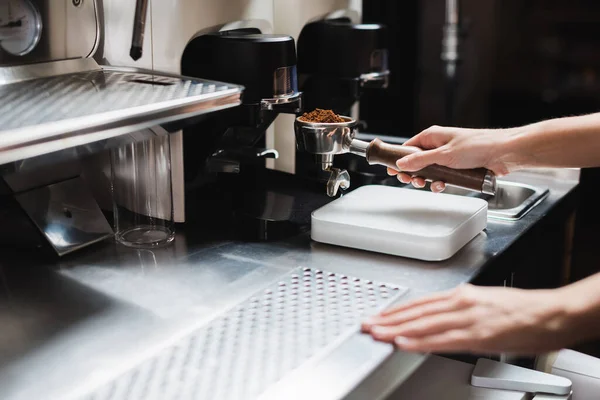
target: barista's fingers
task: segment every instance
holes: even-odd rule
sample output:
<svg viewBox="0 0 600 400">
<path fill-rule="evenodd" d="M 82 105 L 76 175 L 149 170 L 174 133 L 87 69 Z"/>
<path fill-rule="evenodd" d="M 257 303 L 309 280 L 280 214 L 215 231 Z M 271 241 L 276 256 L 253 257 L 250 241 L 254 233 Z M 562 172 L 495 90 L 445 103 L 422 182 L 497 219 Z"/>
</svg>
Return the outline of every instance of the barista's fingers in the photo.
<svg viewBox="0 0 600 400">
<path fill-rule="evenodd" d="M 418 306 L 414 306 L 410 308 L 399 311 L 393 314 L 385 315 L 379 315 L 373 316 L 365 320 L 362 325 L 364 331 L 368 332 L 375 326 L 381 327 L 390 326 L 403 327 L 403 329 L 407 329 L 409 323 L 424 319 L 431 316 L 452 313 L 467 308 L 469 305 L 456 300 L 447 300 L 445 301 L 436 301 Z M 405 330 L 397 333 L 395 335 L 408 335 Z"/>
<path fill-rule="evenodd" d="M 440 181 L 436 181 L 431 184 L 431 191 L 437 193 L 443 192 L 444 191 L 446 186 L 444 182 Z"/>
<path fill-rule="evenodd" d="M 476 351 L 477 347 L 473 341 L 472 337 L 467 330 L 459 329 L 420 338 L 406 338 L 401 336 L 397 336 L 394 341 L 397 348 L 404 351 L 413 352 L 431 353 L 432 352 L 441 353 L 471 351 Z"/>
<path fill-rule="evenodd" d="M 419 188 L 424 188 L 426 183 L 424 178 L 419 177 L 413 177 L 412 179 L 412 183 L 414 187 Z"/>
<path fill-rule="evenodd" d="M 388 175 L 393 176 L 397 175 L 398 173 L 398 171 L 394 169 L 391 168 L 387 168 L 387 171 Z"/>
<path fill-rule="evenodd" d="M 448 166 L 453 161 L 449 158 L 447 149 L 443 146 L 442 147 L 430 150 L 425 150 L 408 155 L 398 160 L 397 165 L 399 170 L 410 172 L 418 171 L 433 164 L 436 164 Z"/>
<path fill-rule="evenodd" d="M 402 324 L 389 326 L 375 326 L 371 328 L 371 334 L 374 339 L 388 342 L 399 336 L 407 338 L 424 338 L 433 335 L 440 334 L 457 329 L 466 329 L 472 325 L 474 321 L 473 316 L 461 311 L 457 312 L 450 312 L 436 315 L 428 316 Z"/>
<path fill-rule="evenodd" d="M 422 147 L 421 139 L 420 135 L 422 134 L 418 134 L 404 142 L 403 145 L 408 146 L 414 146 L 423 148 Z"/>
<path fill-rule="evenodd" d="M 387 316 L 408 310 L 416 307 L 425 305 L 427 304 L 446 301 L 450 299 L 455 296 L 458 289 L 453 290 L 441 292 L 414 300 L 411 302 L 399 304 L 384 310 L 378 315 L 383 316 Z"/>
<path fill-rule="evenodd" d="M 437 148 L 448 143 L 459 129 L 455 128 L 436 126 L 432 126 L 406 141 L 403 145 L 418 147 L 422 149 L 432 149 Z"/>
<path fill-rule="evenodd" d="M 406 184 L 407 184 L 411 183 L 412 179 L 410 175 L 403 173 L 398 173 L 397 176 L 398 180 L 403 183 Z"/>
</svg>

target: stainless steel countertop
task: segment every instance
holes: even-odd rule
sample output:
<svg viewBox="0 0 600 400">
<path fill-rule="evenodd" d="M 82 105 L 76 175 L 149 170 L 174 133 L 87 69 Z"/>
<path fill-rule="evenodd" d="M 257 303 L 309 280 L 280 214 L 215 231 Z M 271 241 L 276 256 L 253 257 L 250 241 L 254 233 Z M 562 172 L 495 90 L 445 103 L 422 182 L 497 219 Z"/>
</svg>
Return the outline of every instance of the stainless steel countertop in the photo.
<svg viewBox="0 0 600 400">
<path fill-rule="evenodd" d="M 575 187 L 579 178 L 578 171 L 515 173 L 509 180 L 550 187 L 550 196 L 521 220 L 514 222 L 489 221 L 488 228 L 450 260 L 437 264 L 333 247 L 312 243 L 307 235 L 274 243 L 208 242 L 180 232 L 171 247 L 154 251 L 128 249 L 110 244 L 64 259 L 58 265 L 32 266 L 13 257 L 0 259 L 0 398 L 7 400 L 66 398 L 82 393 L 129 368 L 142 358 L 177 340 L 299 266 L 316 268 L 398 285 L 410 290 L 400 301 L 455 287 L 473 278 L 489 260 L 503 252 Z M 426 356 L 394 352 L 390 345 L 375 342 L 362 334 L 354 334 L 308 370 L 298 370 L 283 384 L 273 388 L 265 398 L 278 398 L 282 389 L 288 398 L 383 398 L 424 360 Z"/>
</svg>

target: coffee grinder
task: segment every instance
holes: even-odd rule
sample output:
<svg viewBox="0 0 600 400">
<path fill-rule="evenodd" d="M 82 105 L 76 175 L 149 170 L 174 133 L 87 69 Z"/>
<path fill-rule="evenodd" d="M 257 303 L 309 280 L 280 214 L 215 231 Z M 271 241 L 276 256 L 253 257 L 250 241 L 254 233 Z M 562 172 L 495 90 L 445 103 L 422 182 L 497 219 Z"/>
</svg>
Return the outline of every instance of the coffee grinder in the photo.
<svg viewBox="0 0 600 400">
<path fill-rule="evenodd" d="M 279 157 L 277 150 L 266 148 L 265 133 L 278 115 L 283 113 L 296 115 L 302 111 L 303 96 L 298 89 L 295 42 L 291 36 L 283 35 L 263 34 L 259 28 L 247 27 L 203 34 L 192 39 L 183 53 L 181 69 L 184 76 L 201 76 L 218 81 L 225 81 L 243 85 L 245 89 L 242 106 L 208 116 L 195 126 L 184 130 L 184 164 L 187 205 L 186 212 L 188 219 L 202 222 L 232 230 L 249 240 L 264 240 L 298 232 L 299 224 L 293 222 L 296 198 L 283 190 L 281 183 L 288 176 L 265 169 L 265 160 Z M 207 56 L 212 62 L 205 63 Z"/>
<path fill-rule="evenodd" d="M 358 121 L 357 103 L 362 95 L 368 92 L 385 90 L 388 86 L 390 77 L 388 63 L 387 28 L 380 24 L 365 24 L 354 22 L 349 17 L 339 17 L 314 21 L 304 26 L 298 38 L 298 70 L 300 87 L 305 97 L 305 110 L 311 110 L 315 108 L 330 109 L 338 114 L 347 115 Z M 362 159 L 340 155 L 329 168 L 331 175 L 342 176 L 346 179 L 351 176 L 356 185 L 376 183 L 372 178 L 386 169 L 380 166 L 371 166 Z M 296 173 L 306 176 L 317 177 L 322 175 L 321 169 L 307 153 L 298 152 L 296 159 Z M 322 62 L 325 58 L 329 62 Z"/>
</svg>

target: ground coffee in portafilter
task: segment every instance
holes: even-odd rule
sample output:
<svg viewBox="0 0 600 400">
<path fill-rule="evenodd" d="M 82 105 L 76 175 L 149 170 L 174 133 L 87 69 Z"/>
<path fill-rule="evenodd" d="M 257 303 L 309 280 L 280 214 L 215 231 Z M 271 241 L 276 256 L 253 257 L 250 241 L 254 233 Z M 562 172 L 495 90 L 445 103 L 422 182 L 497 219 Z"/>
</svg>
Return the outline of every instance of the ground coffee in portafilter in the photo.
<svg viewBox="0 0 600 400">
<path fill-rule="evenodd" d="M 317 108 L 314 111 L 305 113 L 299 118 L 300 121 L 314 123 L 342 123 L 347 122 L 346 120 L 335 113 L 331 110 L 325 110 Z"/>
</svg>

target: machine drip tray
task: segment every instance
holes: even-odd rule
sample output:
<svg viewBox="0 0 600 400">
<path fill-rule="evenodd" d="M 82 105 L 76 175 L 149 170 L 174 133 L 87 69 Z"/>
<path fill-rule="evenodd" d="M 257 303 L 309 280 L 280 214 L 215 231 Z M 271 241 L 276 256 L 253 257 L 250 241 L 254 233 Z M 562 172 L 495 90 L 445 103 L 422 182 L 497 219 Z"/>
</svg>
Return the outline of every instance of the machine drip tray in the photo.
<svg viewBox="0 0 600 400">
<path fill-rule="evenodd" d="M 85 399 L 103 400 L 168 399 L 256 399 L 276 383 L 285 380 L 287 375 L 310 362 L 325 356 L 346 338 L 358 332 L 360 323 L 365 316 L 375 313 L 406 293 L 406 289 L 395 286 L 310 268 L 297 268 L 284 277 L 170 347 L 163 349 L 152 357 L 134 366 L 128 372 L 88 394 Z"/>
</svg>

